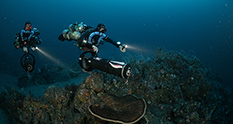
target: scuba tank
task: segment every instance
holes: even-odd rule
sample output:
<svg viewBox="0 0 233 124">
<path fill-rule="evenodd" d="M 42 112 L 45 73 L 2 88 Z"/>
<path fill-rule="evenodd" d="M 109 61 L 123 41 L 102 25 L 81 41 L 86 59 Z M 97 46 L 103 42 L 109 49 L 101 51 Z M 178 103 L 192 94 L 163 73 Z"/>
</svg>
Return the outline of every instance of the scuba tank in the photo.
<svg viewBox="0 0 233 124">
<path fill-rule="evenodd" d="M 35 62 L 35 58 L 32 54 L 28 53 L 26 53 L 21 57 L 21 61 L 20 59 L 21 63 L 21 65 L 25 70 L 27 72 L 32 72 L 34 70 Z"/>
<path fill-rule="evenodd" d="M 72 32 L 66 29 L 64 31 L 63 29 L 62 35 L 65 39 L 66 40 L 70 41 L 71 40 L 78 40 L 79 39 L 81 35 L 80 32 L 76 31 L 74 31 Z"/>
<path fill-rule="evenodd" d="M 112 74 L 116 76 L 124 78 L 128 78 L 129 77 L 131 72 L 131 68 L 130 65 L 123 62 L 114 61 L 97 57 L 93 56 L 93 53 L 89 58 L 86 54 L 89 52 L 85 52 L 81 54 L 79 58 L 79 63 L 82 68 L 86 71 L 93 71 L 91 70 L 96 69 L 107 73 Z"/>
</svg>

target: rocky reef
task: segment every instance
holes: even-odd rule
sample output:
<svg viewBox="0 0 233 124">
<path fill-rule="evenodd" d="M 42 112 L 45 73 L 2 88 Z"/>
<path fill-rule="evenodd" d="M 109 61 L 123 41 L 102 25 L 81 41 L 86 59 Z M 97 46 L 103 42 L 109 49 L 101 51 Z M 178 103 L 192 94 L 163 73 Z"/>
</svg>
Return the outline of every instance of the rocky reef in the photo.
<svg viewBox="0 0 233 124">
<path fill-rule="evenodd" d="M 73 63 L 75 64 L 70 65 L 70 67 L 66 68 L 56 65 L 48 64 L 37 70 L 34 71 L 36 72 L 29 75 L 24 73 L 19 76 L 18 81 L 18 87 L 22 88 L 23 87 L 34 85 L 51 84 L 55 83 L 56 82 L 61 82 L 68 81 L 72 78 L 79 76 L 80 73 L 82 72 L 80 67 L 78 63 Z"/>
<path fill-rule="evenodd" d="M 154 56 L 145 60 L 135 59 L 129 56 L 128 61 L 133 69 L 131 75 L 128 79 L 124 79 L 102 72 L 96 71 L 86 77 L 86 79 L 77 85 L 68 85 L 62 88 L 54 86 L 51 82 L 56 79 L 48 79 L 50 85 L 42 96 L 38 98 L 31 95 L 26 96 L 13 88 L 1 93 L 0 100 L 0 107 L 8 115 L 10 123 L 29 124 L 112 124 L 117 123 L 156 124 L 228 124 L 233 123 L 233 108 L 232 99 L 229 92 L 222 87 L 218 77 L 210 72 L 210 70 L 206 68 L 201 63 L 197 57 L 190 55 L 184 55 L 180 53 L 172 51 L 165 51 L 164 49 L 158 48 L 155 52 Z M 68 72 L 61 72 L 62 68 L 60 71 L 61 75 Z M 46 79 L 46 75 L 44 75 L 43 79 Z M 53 75 L 55 72 L 49 72 Z"/>
</svg>

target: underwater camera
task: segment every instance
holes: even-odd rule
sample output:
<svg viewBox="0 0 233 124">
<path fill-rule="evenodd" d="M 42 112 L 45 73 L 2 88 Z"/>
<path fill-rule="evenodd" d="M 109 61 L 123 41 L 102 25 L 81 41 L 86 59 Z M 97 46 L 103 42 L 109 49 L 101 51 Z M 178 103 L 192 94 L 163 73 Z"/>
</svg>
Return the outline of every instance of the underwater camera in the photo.
<svg viewBox="0 0 233 124">
<path fill-rule="evenodd" d="M 130 65 L 123 62 L 114 61 L 97 57 L 90 55 L 86 53 L 91 53 L 89 52 L 85 52 L 81 54 L 79 58 L 79 63 L 81 67 L 82 68 L 86 71 L 91 71 L 95 69 L 111 74 L 115 75 L 116 76 L 124 78 L 128 78 L 129 77 L 131 72 L 131 68 Z"/>
<path fill-rule="evenodd" d="M 26 72 L 32 72 L 34 69 L 35 62 L 35 58 L 32 54 L 28 53 L 25 53 L 21 58 L 21 66 L 24 68 Z"/>
</svg>

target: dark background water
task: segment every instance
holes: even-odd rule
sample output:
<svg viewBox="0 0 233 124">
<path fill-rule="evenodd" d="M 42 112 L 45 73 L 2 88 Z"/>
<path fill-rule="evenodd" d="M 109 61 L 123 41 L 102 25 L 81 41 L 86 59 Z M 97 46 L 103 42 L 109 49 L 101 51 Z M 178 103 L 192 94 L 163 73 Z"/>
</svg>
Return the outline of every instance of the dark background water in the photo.
<svg viewBox="0 0 233 124">
<path fill-rule="evenodd" d="M 55 58 L 55 63 L 69 63 L 76 62 L 80 53 L 76 46 L 71 42 L 60 42 L 57 38 L 63 30 L 71 23 L 83 21 L 87 24 L 95 27 L 99 22 L 103 22 L 107 28 L 107 35 L 117 41 L 119 40 L 124 43 L 135 47 L 138 49 L 129 49 L 127 53 L 142 55 L 148 57 L 153 56 L 156 48 L 159 47 L 188 54 L 196 55 L 206 67 L 210 68 L 212 72 L 217 73 L 222 77 L 224 85 L 232 87 L 233 53 L 233 0 L 81 0 L 2 0 L 0 6 L 0 34 L 1 38 L 0 53 L 1 60 L 0 65 L 2 73 L 8 73 L 18 75 L 25 72 L 20 65 L 20 57 L 25 53 L 21 50 L 15 50 L 13 46 L 14 38 L 15 34 L 23 28 L 24 24 L 28 20 L 32 22 L 33 27 L 37 27 L 41 31 L 40 38 L 44 41 L 39 47 Z M 111 59 L 121 56 L 126 56 L 127 54 L 121 52 L 111 44 L 105 43 L 100 49 L 99 56 Z M 36 56 L 36 67 L 38 68 L 46 64 L 53 62 L 37 52 L 32 53 Z"/>
</svg>

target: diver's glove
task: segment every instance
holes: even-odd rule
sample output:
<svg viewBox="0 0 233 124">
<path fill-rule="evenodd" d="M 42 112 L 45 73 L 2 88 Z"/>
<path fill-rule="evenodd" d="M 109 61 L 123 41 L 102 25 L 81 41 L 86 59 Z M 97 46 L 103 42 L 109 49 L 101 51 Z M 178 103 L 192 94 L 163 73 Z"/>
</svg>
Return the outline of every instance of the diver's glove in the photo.
<svg viewBox="0 0 233 124">
<path fill-rule="evenodd" d="M 34 51 L 36 50 L 36 47 L 31 47 L 31 50 Z"/>
<path fill-rule="evenodd" d="M 121 51 L 122 52 L 126 52 L 127 45 L 124 44 L 120 44 L 122 45 L 119 45 L 119 47 Z"/>
<path fill-rule="evenodd" d="M 97 47 L 94 45 L 92 45 L 93 51 L 96 53 L 98 53 L 98 47 Z"/>
<path fill-rule="evenodd" d="M 28 53 L 28 48 L 27 47 L 23 47 L 23 51 L 27 53 Z"/>
</svg>

